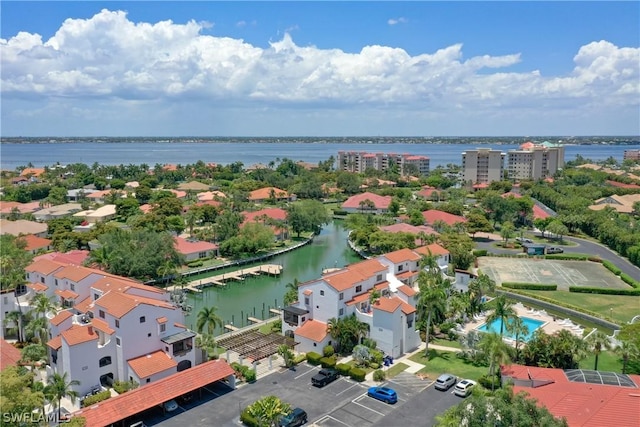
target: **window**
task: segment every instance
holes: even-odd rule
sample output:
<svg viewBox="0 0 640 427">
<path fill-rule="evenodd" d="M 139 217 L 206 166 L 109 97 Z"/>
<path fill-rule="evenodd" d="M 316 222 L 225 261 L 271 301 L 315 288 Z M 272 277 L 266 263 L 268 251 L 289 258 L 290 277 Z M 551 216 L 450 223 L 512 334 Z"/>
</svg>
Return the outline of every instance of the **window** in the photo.
<svg viewBox="0 0 640 427">
<path fill-rule="evenodd" d="M 305 305 L 309 305 L 310 302 L 308 297 L 305 297 Z"/>
<path fill-rule="evenodd" d="M 146 318 L 145 316 L 141 316 L 139 320 L 140 323 L 144 323 L 146 322 Z"/>
<path fill-rule="evenodd" d="M 116 328 L 119 328 L 120 327 L 120 323 L 118 319 L 117 320 L 116 318 L 115 323 Z"/>
<path fill-rule="evenodd" d="M 111 358 L 110 356 L 105 356 L 99 360 L 99 367 L 103 367 L 111 364 L 112 363 Z"/>
<path fill-rule="evenodd" d="M 362 285 L 357 285 L 355 291 L 357 293 L 361 292 L 362 290 Z"/>
<path fill-rule="evenodd" d="M 339 316 L 342 316 L 344 313 L 344 308 L 340 308 L 339 311 Z"/>
<path fill-rule="evenodd" d="M 44 277 L 41 277 L 40 279 L 41 283 L 45 283 L 45 281 Z"/>
<path fill-rule="evenodd" d="M 103 310 L 99 310 L 99 317 L 101 318 L 105 318 L 105 312 Z"/>
<path fill-rule="evenodd" d="M 399 265 L 398 267 L 398 271 L 400 272 L 403 271 L 403 267 L 404 267 L 403 265 Z"/>
<path fill-rule="evenodd" d="M 160 333 L 164 333 L 166 330 L 166 324 L 161 324 L 160 327 Z"/>
<path fill-rule="evenodd" d="M 150 378 L 147 378 L 146 381 L 146 383 L 150 383 Z"/>
<path fill-rule="evenodd" d="M 3 298 L 3 302 L 4 304 L 8 304 L 8 296 L 4 296 Z"/>
<path fill-rule="evenodd" d="M 207 252 L 199 252 L 198 257 L 201 258 L 206 258 L 207 256 Z"/>
<path fill-rule="evenodd" d="M 343 300 L 344 298 L 344 293 L 341 292 L 339 295 L 339 300 Z"/>
<path fill-rule="evenodd" d="M 150 333 L 148 333 L 148 337 L 151 337 L 152 334 Z"/>
<path fill-rule="evenodd" d="M 377 280 L 378 282 L 382 281 L 382 276 L 383 278 L 382 274 L 380 274 L 377 276 Z"/>
<path fill-rule="evenodd" d="M 324 290 L 321 290 L 320 293 L 321 296 L 324 296 Z"/>
<path fill-rule="evenodd" d="M 97 293 L 95 293 L 94 296 L 94 301 L 100 298 L 100 295 Z"/>
<path fill-rule="evenodd" d="M 72 282 L 70 285 L 70 289 L 73 291 L 75 291 L 75 286 Z"/>
<path fill-rule="evenodd" d="M 117 346 L 121 346 L 121 342 L 119 337 L 116 337 L 116 344 Z"/>
<path fill-rule="evenodd" d="M 54 281 L 55 286 L 58 286 L 58 281 L 56 278 Z"/>
</svg>

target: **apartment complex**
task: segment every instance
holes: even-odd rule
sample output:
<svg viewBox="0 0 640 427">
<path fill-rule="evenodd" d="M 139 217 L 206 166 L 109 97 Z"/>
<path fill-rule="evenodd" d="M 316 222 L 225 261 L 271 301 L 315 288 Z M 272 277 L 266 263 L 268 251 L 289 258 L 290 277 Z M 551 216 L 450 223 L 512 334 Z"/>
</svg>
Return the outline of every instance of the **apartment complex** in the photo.
<svg viewBox="0 0 640 427">
<path fill-rule="evenodd" d="M 434 255 L 439 265 L 448 263 L 450 253 L 436 244 L 414 249 L 403 249 L 350 265 L 337 271 L 324 274 L 321 278 L 301 284 L 298 289 L 298 301 L 282 310 L 283 333 L 294 338 L 298 344 L 296 350 L 302 352 L 315 351 L 321 353 L 324 347 L 332 344 L 332 338 L 328 331 L 327 323 L 333 318 L 342 318 L 355 314 L 358 320 L 369 325 L 369 337 L 375 340 L 379 349 L 396 358 L 418 347 L 420 343 L 419 331 L 416 330 L 416 314 L 417 294 L 414 288 L 420 269 L 420 262 L 424 255 Z M 371 295 L 374 289 L 380 292 L 380 298 L 371 302 Z"/>
<path fill-rule="evenodd" d="M 504 176 L 504 162 L 506 155 L 503 151 L 486 148 L 478 148 L 474 150 L 468 150 L 462 153 L 462 165 L 464 173 L 464 182 L 474 184 L 488 184 L 492 182 L 502 180 Z"/>
<path fill-rule="evenodd" d="M 416 172 L 421 175 L 429 175 L 430 163 L 429 157 L 409 154 L 378 153 L 347 151 L 339 151 L 337 166 L 338 170 L 361 173 L 368 169 L 372 169 L 380 171 L 385 171 L 394 165 L 397 166 L 398 172 L 404 175 L 410 175 Z"/>
<path fill-rule="evenodd" d="M 637 162 L 640 161 L 640 150 L 625 150 L 623 156 L 623 160 L 632 160 Z"/>
<path fill-rule="evenodd" d="M 49 339 L 47 343 L 51 369 L 60 374 L 67 373 L 68 377 L 80 381 L 80 385 L 72 387 L 82 396 L 98 384 L 109 386 L 115 381 L 132 380 L 142 385 L 158 380 L 191 367 L 197 363 L 194 345 L 195 333 L 185 328 L 183 311 L 172 302 L 169 294 L 163 290 L 125 278 L 82 266 L 48 259 L 40 259 L 26 267 L 28 285 L 17 289 L 15 298 L 3 299 L 2 311 L 13 311 L 19 308 L 24 312 L 31 311 L 30 302 L 36 294 L 43 294 L 58 303 L 61 309 L 55 309 L 47 313 Z"/>
<path fill-rule="evenodd" d="M 552 176 L 565 165 L 564 158 L 565 151 L 563 146 L 544 142 L 541 144 L 534 144 L 530 141 L 521 145 L 518 150 L 510 150 L 508 153 L 508 175 L 510 179 L 517 180 L 534 180 L 543 179 Z"/>
</svg>

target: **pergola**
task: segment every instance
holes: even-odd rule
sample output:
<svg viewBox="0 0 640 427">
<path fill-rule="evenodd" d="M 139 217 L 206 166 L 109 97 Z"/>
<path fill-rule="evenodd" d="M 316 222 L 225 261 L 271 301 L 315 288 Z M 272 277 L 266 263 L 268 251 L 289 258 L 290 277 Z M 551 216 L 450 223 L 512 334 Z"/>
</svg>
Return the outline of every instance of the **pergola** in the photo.
<svg viewBox="0 0 640 427">
<path fill-rule="evenodd" d="M 250 330 L 231 335 L 216 342 L 218 345 L 230 351 L 233 351 L 244 357 L 257 361 L 277 353 L 279 345 L 284 344 L 292 348 L 296 345 L 293 339 L 274 333 L 266 335 L 256 330 Z"/>
</svg>

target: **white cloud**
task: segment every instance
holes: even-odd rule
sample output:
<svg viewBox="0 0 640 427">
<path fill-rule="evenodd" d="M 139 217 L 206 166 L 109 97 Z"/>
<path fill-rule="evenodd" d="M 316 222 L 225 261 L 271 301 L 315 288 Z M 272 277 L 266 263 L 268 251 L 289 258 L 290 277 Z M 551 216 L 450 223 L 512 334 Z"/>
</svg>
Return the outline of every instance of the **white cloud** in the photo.
<svg viewBox="0 0 640 427">
<path fill-rule="evenodd" d="M 104 10 L 90 19 L 67 19 L 49 40 L 43 41 L 40 35 L 22 32 L 7 40 L 0 39 L 3 105 L 13 99 L 55 103 L 57 99 L 74 99 L 76 104 L 100 102 L 127 112 L 122 106 L 137 100 L 143 103 L 135 108 L 141 113 L 161 105 L 169 110 L 179 103 L 182 108 L 240 108 L 295 109 L 301 106 L 329 111 L 370 108 L 378 110 L 393 107 L 394 111 L 424 111 L 442 117 L 453 112 L 497 114 L 521 114 L 538 105 L 548 112 L 585 109 L 638 107 L 640 98 L 640 48 L 617 47 L 606 40 L 581 46 L 574 58 L 575 68 L 568 76 L 545 76 L 535 69 L 527 72 L 510 72 L 507 68 L 524 60 L 520 53 L 496 56 L 488 54 L 464 59 L 462 44 L 444 46 L 435 52 L 411 55 L 401 48 L 375 45 L 366 46 L 356 53 L 348 53 L 338 49 L 321 49 L 314 46 L 299 47 L 288 32 L 280 40 L 271 42 L 268 48 L 259 48 L 241 40 L 202 34 L 210 24 L 192 21 L 182 25 L 167 21 L 152 23 L 133 23 L 124 12 Z M 23 114 L 20 107 L 3 111 L 3 120 L 11 114 Z M 86 111 L 87 106 L 75 104 L 76 111 Z M 403 18 L 396 18 L 391 25 L 407 21 Z"/>
<path fill-rule="evenodd" d="M 389 26 L 390 25 L 392 26 L 394 25 L 406 23 L 409 21 L 407 19 L 403 17 L 398 17 L 400 18 L 392 18 L 387 21 Z"/>
</svg>

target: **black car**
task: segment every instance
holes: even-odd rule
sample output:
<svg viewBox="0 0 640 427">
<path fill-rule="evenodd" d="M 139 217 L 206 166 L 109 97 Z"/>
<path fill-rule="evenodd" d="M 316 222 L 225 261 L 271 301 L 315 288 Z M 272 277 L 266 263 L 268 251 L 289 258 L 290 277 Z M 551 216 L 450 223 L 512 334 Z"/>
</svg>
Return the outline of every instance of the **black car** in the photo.
<svg viewBox="0 0 640 427">
<path fill-rule="evenodd" d="M 322 387 L 337 379 L 339 377 L 339 373 L 334 369 L 325 368 L 327 369 L 321 369 L 317 374 L 312 377 L 311 381 L 314 386 L 318 387 Z"/>
<path fill-rule="evenodd" d="M 303 410 L 299 408 L 295 408 L 289 415 L 282 417 L 279 423 L 279 427 L 296 427 L 301 426 L 306 423 L 308 418 L 307 413 Z"/>
</svg>

